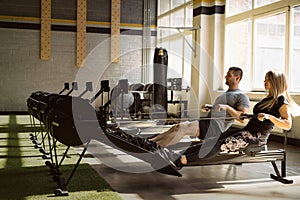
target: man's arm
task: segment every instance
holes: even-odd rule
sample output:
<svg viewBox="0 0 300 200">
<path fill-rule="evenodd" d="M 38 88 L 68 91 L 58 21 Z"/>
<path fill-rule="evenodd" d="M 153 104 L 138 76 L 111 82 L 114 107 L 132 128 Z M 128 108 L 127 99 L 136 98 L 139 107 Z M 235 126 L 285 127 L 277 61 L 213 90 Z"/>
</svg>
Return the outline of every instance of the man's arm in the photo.
<svg viewBox="0 0 300 200">
<path fill-rule="evenodd" d="M 217 108 L 215 108 L 219 111 L 225 110 L 226 111 L 230 114 L 229 115 L 236 118 L 236 120 L 240 121 L 242 124 L 244 121 L 243 119 L 239 119 L 239 116 L 243 113 L 248 113 L 249 111 L 249 109 L 245 107 L 241 107 L 241 106 L 236 109 L 238 110 L 236 110 L 230 106 L 225 104 L 218 104 Z"/>
<path fill-rule="evenodd" d="M 220 104 L 219 107 L 219 111 L 222 110 L 223 110 L 227 111 L 229 115 L 236 118 L 236 120 L 242 123 L 244 122 L 244 119 L 240 119 L 239 116 L 244 113 L 249 113 L 250 101 L 247 95 L 243 93 L 240 93 L 238 96 L 236 105 L 237 105 L 236 109 L 226 104 Z"/>
</svg>

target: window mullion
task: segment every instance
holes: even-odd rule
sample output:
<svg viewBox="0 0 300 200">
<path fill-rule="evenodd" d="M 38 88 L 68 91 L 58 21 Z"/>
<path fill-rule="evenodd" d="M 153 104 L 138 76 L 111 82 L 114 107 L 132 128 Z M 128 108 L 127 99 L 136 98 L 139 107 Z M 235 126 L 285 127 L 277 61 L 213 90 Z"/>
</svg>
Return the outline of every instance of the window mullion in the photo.
<svg viewBox="0 0 300 200">
<path fill-rule="evenodd" d="M 290 39 L 291 41 L 291 31 L 290 31 L 292 26 L 291 21 L 292 23 L 291 10 L 289 5 L 287 12 L 286 10 L 286 31 L 285 50 L 286 48 L 285 55 L 285 73 L 287 77 L 287 80 L 291 81 L 290 76 L 290 61 L 291 57 L 290 56 L 292 51 L 291 50 Z M 291 85 L 291 83 L 288 84 Z"/>
<path fill-rule="evenodd" d="M 251 79 L 250 77 L 251 83 L 250 82 L 251 87 L 251 90 L 253 90 L 254 77 L 255 73 L 254 67 L 255 51 L 254 49 L 255 45 L 255 30 L 254 21 L 254 17 L 252 17 L 251 24 L 252 27 L 251 38 L 252 41 L 251 42 L 252 47 L 251 48 Z"/>
</svg>

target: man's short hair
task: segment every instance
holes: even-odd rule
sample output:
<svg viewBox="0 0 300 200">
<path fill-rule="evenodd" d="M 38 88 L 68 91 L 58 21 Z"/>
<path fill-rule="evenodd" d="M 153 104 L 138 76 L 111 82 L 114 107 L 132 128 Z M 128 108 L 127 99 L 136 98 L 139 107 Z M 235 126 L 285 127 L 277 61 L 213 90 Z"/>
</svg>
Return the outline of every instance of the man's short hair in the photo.
<svg viewBox="0 0 300 200">
<path fill-rule="evenodd" d="M 232 73 L 236 76 L 239 76 L 241 81 L 242 78 L 243 76 L 243 70 L 241 68 L 237 67 L 231 67 L 228 69 L 234 72 Z"/>
</svg>

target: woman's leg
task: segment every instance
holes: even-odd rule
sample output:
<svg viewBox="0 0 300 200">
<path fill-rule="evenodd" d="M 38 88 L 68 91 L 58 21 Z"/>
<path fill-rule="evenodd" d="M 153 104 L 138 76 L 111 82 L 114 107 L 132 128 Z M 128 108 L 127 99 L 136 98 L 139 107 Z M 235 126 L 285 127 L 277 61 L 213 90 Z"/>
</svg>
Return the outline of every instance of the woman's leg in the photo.
<svg viewBox="0 0 300 200">
<path fill-rule="evenodd" d="M 207 159 L 205 160 L 212 158 L 218 154 L 221 153 L 228 153 L 233 152 L 237 153 L 241 151 L 245 151 L 248 147 L 251 147 L 250 143 L 254 146 L 260 146 L 259 143 L 256 138 L 252 136 L 250 132 L 246 131 L 237 130 L 237 132 L 232 132 L 232 135 L 229 136 L 222 139 L 216 138 L 212 138 L 205 140 L 205 142 L 196 146 L 191 147 L 186 150 L 182 155 L 180 161 L 182 162 L 178 164 L 180 164 L 184 165 L 188 163 L 198 162 L 202 159 Z"/>
<path fill-rule="evenodd" d="M 206 160 L 215 156 L 220 152 L 220 147 L 223 142 L 222 140 L 218 140 L 216 137 L 215 140 L 213 139 L 206 140 L 206 141 L 197 145 L 193 146 L 182 152 L 180 159 L 178 159 L 176 163 L 176 165 L 178 165 L 182 167 L 185 165 L 186 165 L 189 163 L 196 163 L 204 159 L 205 160 Z"/>
</svg>

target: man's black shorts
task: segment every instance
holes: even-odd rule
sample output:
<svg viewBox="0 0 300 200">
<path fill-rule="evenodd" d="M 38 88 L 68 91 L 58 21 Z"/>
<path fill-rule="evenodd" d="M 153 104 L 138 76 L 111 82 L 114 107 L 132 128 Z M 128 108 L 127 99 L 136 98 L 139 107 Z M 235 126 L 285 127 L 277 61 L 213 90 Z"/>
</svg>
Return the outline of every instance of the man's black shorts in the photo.
<svg viewBox="0 0 300 200">
<path fill-rule="evenodd" d="M 203 119 L 203 121 L 200 117 L 199 124 L 199 128 L 200 132 L 199 139 L 205 139 L 206 135 L 208 137 L 216 137 L 220 136 L 222 132 L 221 131 L 218 124 L 217 124 L 215 120 L 211 119 Z"/>
</svg>

